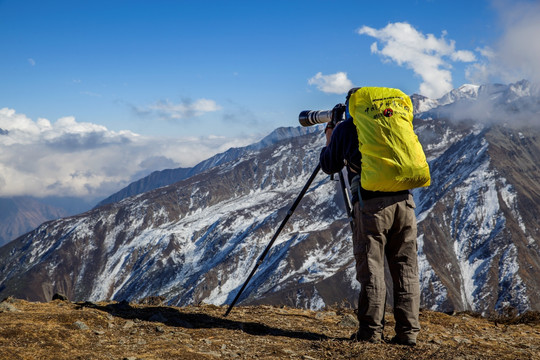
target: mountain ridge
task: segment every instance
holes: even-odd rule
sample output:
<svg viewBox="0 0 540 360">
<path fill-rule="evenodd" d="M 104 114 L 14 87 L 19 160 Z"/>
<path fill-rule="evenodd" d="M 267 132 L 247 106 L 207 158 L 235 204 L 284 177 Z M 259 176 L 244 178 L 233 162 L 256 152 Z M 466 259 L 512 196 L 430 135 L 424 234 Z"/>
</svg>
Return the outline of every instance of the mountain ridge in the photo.
<svg viewBox="0 0 540 360">
<path fill-rule="evenodd" d="M 250 151 L 256 151 L 284 139 L 316 131 L 316 127 L 312 128 L 292 127 L 282 127 L 276 129 L 259 141 L 253 144 L 239 148 L 231 148 L 224 152 L 215 155 L 190 168 L 186 168 L 166 169 L 152 172 L 151 174 L 130 184 L 114 194 L 99 202 L 96 206 L 97 207 L 113 202 L 119 201 L 127 197 L 132 196 L 164 186 L 169 185 L 195 175 L 211 168 L 235 159 Z"/>
</svg>

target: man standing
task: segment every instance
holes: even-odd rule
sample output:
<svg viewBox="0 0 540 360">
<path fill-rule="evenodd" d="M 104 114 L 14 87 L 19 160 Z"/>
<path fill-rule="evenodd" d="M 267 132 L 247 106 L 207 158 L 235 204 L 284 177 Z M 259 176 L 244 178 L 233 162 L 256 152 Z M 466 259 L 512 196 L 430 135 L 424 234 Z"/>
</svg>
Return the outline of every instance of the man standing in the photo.
<svg viewBox="0 0 540 360">
<path fill-rule="evenodd" d="M 361 285 L 358 308 L 359 331 L 352 337 L 357 340 L 377 343 L 383 340 L 382 336 L 386 298 L 386 288 L 384 276 L 384 262 L 386 256 L 393 282 L 395 329 L 396 334 L 392 341 L 397 344 L 414 346 L 420 329 L 419 318 L 419 307 L 420 297 L 417 255 L 415 204 L 411 193 L 407 190 L 390 191 L 366 190 L 362 185 L 362 154 L 359 144 L 359 130 L 353 118 L 357 113 L 349 114 L 351 97 L 359 88 L 348 91 L 346 119 L 335 126 L 330 122 L 325 131 L 327 142 L 320 155 L 321 168 L 325 173 L 332 174 L 340 171 L 346 165 L 351 186 L 354 219 L 353 250 L 356 262 L 357 279 Z M 372 111 L 378 112 L 373 118 L 390 117 L 397 113 L 405 113 L 406 106 L 396 107 L 395 111 L 384 105 L 365 106 L 365 113 Z M 412 130 L 412 104 L 410 109 L 411 126 Z M 391 97 L 383 97 L 387 105 Z"/>
</svg>

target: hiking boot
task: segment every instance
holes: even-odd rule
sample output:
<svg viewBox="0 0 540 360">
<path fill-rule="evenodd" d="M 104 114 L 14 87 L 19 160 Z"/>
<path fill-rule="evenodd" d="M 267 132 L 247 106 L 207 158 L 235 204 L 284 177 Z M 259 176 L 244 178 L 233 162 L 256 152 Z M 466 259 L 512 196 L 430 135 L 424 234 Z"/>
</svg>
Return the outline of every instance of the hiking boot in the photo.
<svg viewBox="0 0 540 360">
<path fill-rule="evenodd" d="M 350 340 L 355 341 L 359 341 L 373 343 L 375 344 L 383 342 L 382 337 L 382 335 L 378 333 L 369 334 L 361 333 L 359 331 L 351 335 Z"/>
<path fill-rule="evenodd" d="M 408 346 L 416 346 L 416 340 L 411 338 L 401 338 L 397 336 L 394 336 L 390 341 L 391 344 L 403 345 Z"/>
</svg>

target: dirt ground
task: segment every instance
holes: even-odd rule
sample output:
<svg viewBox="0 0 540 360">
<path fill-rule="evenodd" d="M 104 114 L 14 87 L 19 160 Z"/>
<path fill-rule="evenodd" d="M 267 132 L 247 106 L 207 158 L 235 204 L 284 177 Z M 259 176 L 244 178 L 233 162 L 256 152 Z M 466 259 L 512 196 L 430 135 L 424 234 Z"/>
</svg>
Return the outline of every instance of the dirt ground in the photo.
<svg viewBox="0 0 540 360">
<path fill-rule="evenodd" d="M 0 303 L 0 359 L 116 359 L 120 360 L 151 359 L 540 359 L 540 314 L 530 313 L 517 317 L 503 317 L 488 319 L 465 313 L 451 315 L 423 310 L 420 317 L 422 328 L 416 348 L 390 344 L 372 344 L 348 340 L 357 327 L 353 309 L 333 308 L 323 311 L 313 311 L 283 307 L 259 306 L 234 308 L 228 317 L 223 317 L 226 308 L 209 305 L 179 307 L 121 302 L 79 303 L 57 300 L 47 303 L 38 303 L 9 298 Z M 387 312 L 385 336 L 388 340 L 394 335 L 392 314 Z"/>
</svg>

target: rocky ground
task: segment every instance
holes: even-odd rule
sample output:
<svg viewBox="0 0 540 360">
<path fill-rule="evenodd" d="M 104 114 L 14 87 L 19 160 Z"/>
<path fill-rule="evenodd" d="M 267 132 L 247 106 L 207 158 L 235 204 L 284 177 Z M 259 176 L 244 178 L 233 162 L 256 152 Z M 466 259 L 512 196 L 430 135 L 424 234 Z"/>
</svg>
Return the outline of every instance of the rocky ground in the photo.
<svg viewBox="0 0 540 360">
<path fill-rule="evenodd" d="M 124 302 L 76 303 L 58 300 L 47 303 L 38 303 L 9 298 L 0 303 L 0 359 L 232 359 L 540 359 L 540 313 L 528 313 L 521 316 L 500 316 L 488 319 L 465 313 L 451 315 L 423 310 L 420 317 L 422 328 L 417 347 L 355 342 L 347 340 L 357 326 L 353 309 L 337 307 L 322 312 L 282 307 L 260 306 L 234 308 L 228 317 L 224 318 L 225 307 L 206 305 L 177 308 L 161 305 L 158 301 L 136 304 Z M 392 314 L 388 312 L 385 338 L 393 337 Z"/>
</svg>

